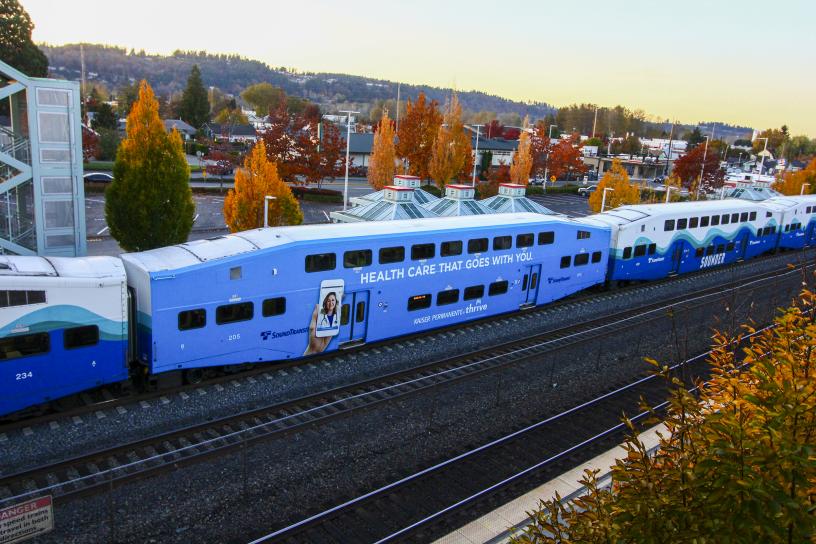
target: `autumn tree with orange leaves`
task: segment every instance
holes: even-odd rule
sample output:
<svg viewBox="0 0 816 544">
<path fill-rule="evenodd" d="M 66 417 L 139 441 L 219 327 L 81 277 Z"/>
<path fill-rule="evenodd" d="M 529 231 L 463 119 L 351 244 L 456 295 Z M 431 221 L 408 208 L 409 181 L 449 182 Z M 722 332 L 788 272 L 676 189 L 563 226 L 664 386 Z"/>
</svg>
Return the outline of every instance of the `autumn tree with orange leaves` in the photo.
<svg viewBox="0 0 816 544">
<path fill-rule="evenodd" d="M 529 181 L 529 177 L 533 166 L 531 135 L 527 130 L 529 127 L 529 118 L 525 117 L 523 124 L 523 129 L 520 134 L 517 149 L 510 167 L 510 177 L 513 183 L 527 185 Z"/>
<path fill-rule="evenodd" d="M 427 101 L 424 93 L 420 92 L 415 102 L 407 101 L 405 117 L 401 119 L 398 132 L 397 155 L 408 162 L 408 174 L 427 180 L 430 176 L 430 164 L 435 141 L 443 118 L 436 101 Z"/>
<path fill-rule="evenodd" d="M 439 126 L 437 137 L 434 143 L 429 172 L 431 176 L 441 189 L 451 181 L 461 176 L 470 163 L 472 166 L 472 150 L 469 136 L 465 131 L 462 119 L 462 110 L 457 97 L 454 92 L 446 107 L 443 124 Z M 470 156 L 471 162 L 467 161 Z"/>
<path fill-rule="evenodd" d="M 387 185 L 392 184 L 396 169 L 395 130 L 386 108 L 383 108 L 381 119 L 375 131 L 372 151 L 367 174 L 369 182 L 375 190 L 381 190 Z"/>
<path fill-rule="evenodd" d="M 236 170 L 234 189 L 230 190 L 225 199 L 223 209 L 225 221 L 231 232 L 247 230 L 264 226 L 263 215 L 265 196 L 276 197 L 268 203 L 269 214 L 268 225 L 272 226 L 301 224 L 303 217 L 299 205 L 288 186 L 279 178 L 276 164 L 268 160 L 264 141 L 260 140 L 246 156 L 243 168 Z"/>
<path fill-rule="evenodd" d="M 785 195 L 798 195 L 802 194 L 802 188 L 805 187 L 804 194 L 811 194 L 816 193 L 816 159 L 813 159 L 804 169 L 799 171 L 786 173 L 773 184 L 773 189 Z M 809 183 L 809 186 L 804 185 Z"/>
<path fill-rule="evenodd" d="M 672 171 L 680 178 L 683 187 L 688 188 L 691 194 L 696 194 L 702 172 L 702 184 L 715 188 L 721 187 L 725 175 L 720 165 L 720 148 L 717 141 L 709 143 L 707 150 L 705 144 L 701 144 L 690 150 L 674 162 Z M 703 170 L 703 161 L 705 157 L 705 167 Z"/>
<path fill-rule="evenodd" d="M 106 191 L 105 215 L 112 236 L 126 251 L 142 251 L 186 241 L 192 227 L 195 208 L 189 183 L 190 172 L 179 133 L 175 129 L 168 134 L 159 116 L 159 105 L 149 84 L 144 80 L 139 84 L 138 98 L 133 104 L 127 119 L 127 135 L 118 148 L 113 169 L 114 180 Z"/>
<path fill-rule="evenodd" d="M 598 185 L 597 190 L 590 195 L 588 204 L 591 210 L 596 213 L 600 212 L 602 203 L 604 204 L 604 211 L 628 204 L 639 204 L 641 200 L 640 195 L 640 187 L 631 183 L 627 172 L 618 159 L 614 159 L 611 167 L 603 176 Z M 605 188 L 610 188 L 613 190 L 608 192 L 605 200 L 603 200 L 603 193 Z"/>
<path fill-rule="evenodd" d="M 571 172 L 578 174 L 584 174 L 588 169 L 582 159 L 582 155 L 580 149 L 574 146 L 572 140 L 567 139 L 565 140 L 559 140 L 553 145 L 551 145 L 548 156 L 545 160 L 545 164 L 548 168 L 548 176 L 559 179 Z"/>
</svg>

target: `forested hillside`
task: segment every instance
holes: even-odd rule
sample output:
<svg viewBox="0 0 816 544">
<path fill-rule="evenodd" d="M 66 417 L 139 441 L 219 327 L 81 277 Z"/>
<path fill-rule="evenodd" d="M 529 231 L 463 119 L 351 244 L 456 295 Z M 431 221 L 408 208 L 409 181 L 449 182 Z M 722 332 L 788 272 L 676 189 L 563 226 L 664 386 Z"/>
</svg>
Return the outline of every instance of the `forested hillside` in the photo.
<svg viewBox="0 0 816 544">
<path fill-rule="evenodd" d="M 284 68 L 273 68 L 262 62 L 233 55 L 216 55 L 203 52 L 176 52 L 169 56 L 151 55 L 113 46 L 83 45 L 87 80 L 102 82 L 112 91 L 125 84 L 146 78 L 157 93 L 163 95 L 183 90 L 193 64 L 199 65 L 204 85 L 217 87 L 225 92 L 237 95 L 246 87 L 255 83 L 268 82 L 283 89 L 287 94 L 306 98 L 323 105 L 350 103 L 362 103 L 371 104 L 380 100 L 395 99 L 397 94 L 397 83 L 352 75 L 319 73 L 303 73 Z M 464 108 L 471 111 L 486 111 L 527 115 L 534 119 L 541 118 L 555 110 L 546 103 L 522 103 L 475 91 L 459 91 L 459 100 Z M 81 67 L 80 48 L 77 43 L 61 46 L 39 45 L 47 55 L 53 76 L 79 80 Z M 429 97 L 443 103 L 451 90 L 428 86 L 402 84 L 401 99 L 415 98 L 421 90 Z"/>
</svg>

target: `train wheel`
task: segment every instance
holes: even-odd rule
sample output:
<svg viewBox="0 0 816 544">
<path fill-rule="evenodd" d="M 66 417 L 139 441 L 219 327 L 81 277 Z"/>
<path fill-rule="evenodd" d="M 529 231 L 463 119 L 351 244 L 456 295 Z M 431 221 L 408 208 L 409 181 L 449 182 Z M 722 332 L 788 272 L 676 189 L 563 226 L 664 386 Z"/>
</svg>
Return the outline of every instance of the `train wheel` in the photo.
<svg viewBox="0 0 816 544">
<path fill-rule="evenodd" d="M 204 379 L 204 371 L 201 369 L 190 369 L 184 371 L 184 379 L 185 383 L 192 385 L 200 384 Z"/>
</svg>

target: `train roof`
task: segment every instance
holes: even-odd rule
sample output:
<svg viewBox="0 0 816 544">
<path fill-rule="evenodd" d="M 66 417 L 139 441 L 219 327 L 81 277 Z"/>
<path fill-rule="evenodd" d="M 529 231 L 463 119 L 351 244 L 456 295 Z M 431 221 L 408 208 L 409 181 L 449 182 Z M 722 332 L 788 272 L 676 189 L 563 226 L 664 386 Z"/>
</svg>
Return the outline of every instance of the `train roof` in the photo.
<svg viewBox="0 0 816 544">
<path fill-rule="evenodd" d="M 630 205 L 625 205 L 589 217 L 609 225 L 617 225 L 629 223 L 651 217 L 682 214 L 695 215 L 723 211 L 756 211 L 759 203 L 736 199 L 726 199 L 724 200 L 716 200 Z"/>
<path fill-rule="evenodd" d="M 51 257 L 0 255 L 0 276 L 48 276 L 53 277 L 98 279 L 115 277 L 124 278 L 124 271 L 121 261 L 114 257 Z"/>
<path fill-rule="evenodd" d="M 798 195 L 796 196 L 776 196 L 763 201 L 763 204 L 775 210 L 782 211 L 804 203 L 816 203 L 816 195 Z"/>
<path fill-rule="evenodd" d="M 509 213 L 474 216 L 433 218 L 376 222 L 325 224 L 264 228 L 256 229 L 137 253 L 123 254 L 121 258 L 148 272 L 154 272 L 179 269 L 209 261 L 279 246 L 295 242 L 320 243 L 326 241 L 380 235 L 462 230 L 480 227 L 496 227 L 513 225 L 557 223 L 574 224 L 578 222 L 562 217 L 528 213 Z M 597 228 L 607 228 L 602 225 L 591 225 Z"/>
</svg>

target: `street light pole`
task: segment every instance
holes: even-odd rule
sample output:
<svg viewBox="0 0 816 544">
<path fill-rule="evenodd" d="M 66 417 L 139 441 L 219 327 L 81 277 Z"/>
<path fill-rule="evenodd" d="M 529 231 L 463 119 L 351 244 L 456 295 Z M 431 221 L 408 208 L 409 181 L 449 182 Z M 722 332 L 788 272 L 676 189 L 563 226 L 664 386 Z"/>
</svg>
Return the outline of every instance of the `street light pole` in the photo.
<svg viewBox="0 0 816 544">
<path fill-rule="evenodd" d="M 706 157 L 707 159 L 707 149 L 710 137 L 706 134 L 706 142 L 704 150 L 704 154 L 701 167 L 701 172 L 696 193 L 698 198 L 699 198 L 700 191 L 702 186 L 704 172 Z"/>
<path fill-rule="evenodd" d="M 473 125 L 476 129 L 477 133 L 475 150 L 474 157 L 474 162 L 472 176 L 472 186 L 475 187 L 476 168 L 477 168 L 479 144 L 480 127 L 484 125 L 476 124 L 478 125 Z"/>
<path fill-rule="evenodd" d="M 547 150 L 547 154 L 545 166 L 544 181 L 544 185 L 546 189 L 546 183 L 548 179 L 549 153 L 552 146 L 552 141 L 551 143 L 552 135 L 552 128 L 559 126 L 556 124 L 550 124 L 549 127 L 548 134 L 549 144 Z"/>
<path fill-rule="evenodd" d="M 607 187 L 603 189 L 602 198 L 602 203 L 600 211 L 600 213 L 603 213 L 605 207 L 605 203 L 607 191 L 614 191 L 614 189 L 612 188 Z"/>
<path fill-rule="evenodd" d="M 758 139 L 762 139 L 765 141 L 763 151 L 759 172 L 760 175 L 762 175 L 764 167 L 764 163 L 765 155 L 767 151 L 768 140 L 767 136 L 763 138 L 756 138 Z"/>
<path fill-rule="evenodd" d="M 668 185 L 666 185 L 666 203 L 668 204 L 670 201 L 670 194 L 671 190 L 676 189 L 675 187 Z"/>
<path fill-rule="evenodd" d="M 803 183 L 801 187 L 800 194 L 800 195 L 804 195 L 805 193 L 805 187 L 811 185 L 808 183 Z"/>
<path fill-rule="evenodd" d="M 264 228 L 268 228 L 268 209 L 269 201 L 272 200 L 276 200 L 277 198 L 273 196 L 267 195 L 264 198 Z"/>
<path fill-rule="evenodd" d="M 347 113 L 347 118 L 346 159 L 345 166 L 344 189 L 343 208 L 344 212 L 347 208 L 348 202 L 348 180 L 349 166 L 350 144 L 350 138 L 351 116 L 353 114 L 359 114 L 360 112 L 345 110 L 341 110 L 341 113 Z"/>
</svg>

